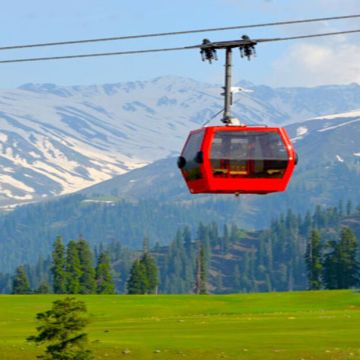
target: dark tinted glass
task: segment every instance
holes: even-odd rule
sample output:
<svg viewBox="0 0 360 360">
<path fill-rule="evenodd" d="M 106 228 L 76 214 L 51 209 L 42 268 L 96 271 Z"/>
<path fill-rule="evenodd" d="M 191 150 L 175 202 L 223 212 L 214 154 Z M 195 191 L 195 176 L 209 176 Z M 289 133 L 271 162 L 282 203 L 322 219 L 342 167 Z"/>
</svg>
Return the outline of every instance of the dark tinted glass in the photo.
<svg viewBox="0 0 360 360">
<path fill-rule="evenodd" d="M 186 180 L 192 180 L 201 179 L 202 175 L 200 169 L 200 165 L 198 161 L 196 161 L 200 158 L 198 154 L 201 149 L 202 139 L 203 141 L 204 132 L 202 131 L 191 135 L 183 151 L 182 155 L 186 161 L 185 165 L 182 169 Z"/>
<path fill-rule="evenodd" d="M 280 178 L 284 175 L 288 162 L 288 155 L 287 150 L 279 134 L 273 131 L 264 132 L 248 131 L 225 131 L 215 133 L 211 149 L 210 157 L 213 175 L 217 177 L 233 177 L 256 178 Z"/>
</svg>

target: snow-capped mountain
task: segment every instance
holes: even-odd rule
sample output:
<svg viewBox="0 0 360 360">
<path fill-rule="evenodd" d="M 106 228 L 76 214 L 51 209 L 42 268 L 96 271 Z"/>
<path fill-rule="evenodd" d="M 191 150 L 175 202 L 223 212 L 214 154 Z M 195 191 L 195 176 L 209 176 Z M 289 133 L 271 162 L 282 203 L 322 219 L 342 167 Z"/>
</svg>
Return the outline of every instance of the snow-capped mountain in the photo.
<svg viewBox="0 0 360 360">
<path fill-rule="evenodd" d="M 32 201 L 47 197 L 70 193 L 108 179 L 167 156 L 178 154 L 189 131 L 208 120 L 222 108 L 221 90 L 219 85 L 200 83 L 193 80 L 175 77 L 162 77 L 149 81 L 124 83 L 99 86 L 83 86 L 63 87 L 50 84 L 26 84 L 17 89 L 0 90 L 0 205 L 24 201 Z M 360 86 L 355 84 L 346 86 L 331 86 L 308 89 L 271 88 L 247 83 L 242 85 L 255 91 L 250 94 L 244 93 L 234 100 L 234 112 L 246 123 L 287 123 L 360 107 Z M 304 128 L 311 130 L 310 124 L 303 124 Z"/>
<path fill-rule="evenodd" d="M 302 207 L 308 210 L 313 204 L 331 205 L 339 199 L 347 199 L 353 196 L 355 201 L 360 195 L 359 181 L 360 171 L 360 111 L 356 110 L 351 112 L 335 115 L 324 116 L 286 126 L 287 131 L 292 139 L 295 149 L 299 156 L 299 163 L 296 168 L 288 190 L 283 193 L 261 197 L 259 202 L 263 208 L 265 203 L 275 197 L 279 200 L 278 207 L 283 207 L 283 211 L 290 207 L 297 211 Z M 129 172 L 85 189 L 80 192 L 88 197 L 107 196 L 116 196 L 127 199 L 155 199 L 159 201 L 202 201 L 211 197 L 207 195 L 190 195 L 176 164 L 176 158 L 168 158 Z M 245 202 L 257 203 L 258 196 L 244 196 Z M 304 200 L 300 205 L 293 200 L 300 196 Z M 273 208 L 271 214 L 277 210 Z M 351 192 L 352 187 L 357 188 Z M 344 165 L 339 168 L 340 164 Z"/>
<path fill-rule="evenodd" d="M 340 162 L 360 160 L 360 109 L 349 112 L 318 117 L 301 123 L 297 123 L 289 126 L 288 131 L 291 137 L 295 147 L 301 148 L 304 163 L 330 162 L 336 161 Z"/>
</svg>

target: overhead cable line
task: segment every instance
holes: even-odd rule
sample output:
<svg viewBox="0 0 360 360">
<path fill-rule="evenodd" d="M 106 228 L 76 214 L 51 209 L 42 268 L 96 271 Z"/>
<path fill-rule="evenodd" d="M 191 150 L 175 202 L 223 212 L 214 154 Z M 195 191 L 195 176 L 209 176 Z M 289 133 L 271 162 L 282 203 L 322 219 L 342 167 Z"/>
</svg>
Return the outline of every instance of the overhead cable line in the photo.
<svg viewBox="0 0 360 360">
<path fill-rule="evenodd" d="M 264 39 L 255 40 L 255 41 L 260 42 L 268 42 L 283 41 L 294 40 L 311 38 L 320 37 L 332 36 L 346 34 L 359 33 L 360 29 L 356 29 L 354 30 L 342 31 L 338 32 L 334 32 L 315 34 L 304 35 L 287 37 L 280 38 Z"/>
<path fill-rule="evenodd" d="M 147 49 L 143 50 L 123 51 L 119 52 L 97 53 L 81 54 L 73 55 L 57 56 L 49 57 L 29 58 L 19 59 L 5 60 L 1 60 L 0 63 L 12 63 L 25 62 L 42 61 L 55 60 L 74 59 L 79 58 L 102 57 L 107 56 L 126 55 L 139 54 L 148 53 L 165 52 L 185 50 L 199 48 L 201 45 L 196 45 L 193 46 L 169 48 Z"/>
<path fill-rule="evenodd" d="M 327 21 L 343 20 L 347 19 L 360 18 L 360 14 L 353 14 L 355 15 L 350 15 L 331 17 L 316 18 L 286 21 L 267 23 L 252 24 L 235 26 L 190 30 L 171 32 L 150 33 L 146 34 L 112 37 L 88 39 L 64 41 L 43 43 L 16 45 L 6 46 L 0 47 L 0 51 L 30 48 L 43 47 L 67 45 L 103 42 L 108 42 L 115 41 L 136 39 L 156 37 L 181 35 L 198 33 L 223 31 L 254 28 L 289 25 Z"/>
<path fill-rule="evenodd" d="M 265 42 L 273 42 L 293 40 L 320 37 L 332 36 L 356 33 L 360 33 L 360 29 L 353 30 L 344 31 L 323 33 L 277 38 L 273 38 L 251 39 L 247 37 L 247 39 L 237 40 L 218 42 L 210 42 L 205 45 L 203 44 L 189 46 L 168 48 L 147 49 L 115 52 L 99 53 L 80 54 L 60 56 L 30 58 L 17 59 L 0 60 L 0 64 L 12 63 L 29 62 L 42 61 L 87 58 L 96 57 L 113 56 L 128 55 L 149 53 L 166 52 L 187 50 L 201 48 L 201 49 L 214 47 L 214 46 L 223 48 L 230 47 L 238 47 Z"/>
</svg>

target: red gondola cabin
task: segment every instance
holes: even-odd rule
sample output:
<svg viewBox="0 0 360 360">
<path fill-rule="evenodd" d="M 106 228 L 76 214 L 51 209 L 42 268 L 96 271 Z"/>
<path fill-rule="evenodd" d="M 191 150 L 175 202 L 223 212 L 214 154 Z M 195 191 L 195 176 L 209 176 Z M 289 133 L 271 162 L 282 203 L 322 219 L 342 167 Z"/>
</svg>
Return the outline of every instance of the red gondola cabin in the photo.
<svg viewBox="0 0 360 360">
<path fill-rule="evenodd" d="M 297 161 L 297 156 L 286 132 L 283 128 L 269 127 L 235 126 L 212 126 L 192 131 L 190 133 L 178 161 L 178 165 L 191 193 L 204 193 L 265 194 L 285 190 L 292 174 Z"/>
</svg>

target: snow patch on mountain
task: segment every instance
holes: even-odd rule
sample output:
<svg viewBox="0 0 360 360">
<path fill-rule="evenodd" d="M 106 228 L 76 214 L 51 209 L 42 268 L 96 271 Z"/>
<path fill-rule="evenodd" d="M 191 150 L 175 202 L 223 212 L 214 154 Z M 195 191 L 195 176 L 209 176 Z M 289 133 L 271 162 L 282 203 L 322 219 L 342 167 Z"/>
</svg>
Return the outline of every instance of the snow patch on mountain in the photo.
<svg viewBox="0 0 360 360">
<path fill-rule="evenodd" d="M 9 185 L 10 186 L 20 189 L 27 192 L 34 193 L 34 189 L 28 186 L 22 182 L 8 175 L 6 175 L 0 174 L 0 182 L 3 182 Z"/>
<path fill-rule="evenodd" d="M 292 140 L 292 142 L 296 142 L 298 140 L 303 139 L 304 135 L 305 135 L 309 132 L 308 128 L 304 127 L 305 126 L 301 126 L 296 129 L 296 136 L 290 140 Z"/>
<path fill-rule="evenodd" d="M 297 136 L 301 136 L 306 134 L 307 132 L 308 134 L 308 129 L 305 127 L 299 127 L 297 130 Z"/>
<path fill-rule="evenodd" d="M 358 119 L 349 121 L 338 124 L 333 126 L 329 126 L 328 124 L 323 128 L 318 130 L 318 132 L 322 132 L 336 129 L 340 127 L 342 127 L 353 123 L 360 122 L 360 118 Z M 340 118 L 341 120 L 341 117 Z"/>
<path fill-rule="evenodd" d="M 329 115 L 316 117 L 313 119 L 322 119 L 327 120 L 343 118 L 351 118 L 360 117 L 360 109 L 358 109 L 351 111 L 342 113 Z"/>
</svg>

